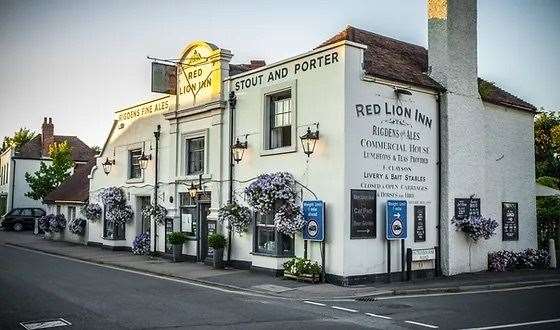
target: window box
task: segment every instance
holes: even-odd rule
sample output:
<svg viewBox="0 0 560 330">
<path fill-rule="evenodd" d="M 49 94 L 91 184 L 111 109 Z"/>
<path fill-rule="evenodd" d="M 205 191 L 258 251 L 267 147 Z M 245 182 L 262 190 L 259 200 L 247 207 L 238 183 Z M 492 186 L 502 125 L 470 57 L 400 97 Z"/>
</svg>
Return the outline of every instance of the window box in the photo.
<svg viewBox="0 0 560 330">
<path fill-rule="evenodd" d="M 319 283 L 320 281 L 320 275 L 314 274 L 316 275 L 311 274 L 307 274 L 295 275 L 290 273 L 286 271 L 284 271 L 284 278 L 293 279 L 297 280 L 298 281 L 302 281 L 314 283 Z"/>
</svg>

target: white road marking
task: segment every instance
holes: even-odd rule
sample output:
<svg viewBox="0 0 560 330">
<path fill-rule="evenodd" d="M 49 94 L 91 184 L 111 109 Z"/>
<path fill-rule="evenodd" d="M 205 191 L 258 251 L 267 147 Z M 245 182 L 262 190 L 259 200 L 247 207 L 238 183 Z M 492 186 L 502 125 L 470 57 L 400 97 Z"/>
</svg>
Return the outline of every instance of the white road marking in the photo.
<svg viewBox="0 0 560 330">
<path fill-rule="evenodd" d="M 444 296 L 459 295 L 476 294 L 498 292 L 503 292 L 524 290 L 537 289 L 539 288 L 554 287 L 560 286 L 560 283 L 555 283 L 553 284 L 548 284 L 528 286 L 511 288 L 497 289 L 481 290 L 477 291 L 461 292 L 436 293 L 430 294 L 403 295 L 380 297 L 375 298 L 375 300 L 403 299 L 408 298 L 416 298 L 433 297 Z"/>
<path fill-rule="evenodd" d="M 62 318 L 56 318 L 58 319 L 40 320 L 34 321 L 20 322 L 21 326 L 28 330 L 42 329 L 58 327 L 66 326 L 70 326 L 72 324 Z"/>
<path fill-rule="evenodd" d="M 365 313 L 366 315 L 379 318 L 385 319 L 389 319 L 389 320 L 393 318 L 390 317 L 381 315 L 370 313 Z"/>
<path fill-rule="evenodd" d="M 180 283 L 204 288 L 221 292 L 241 295 L 252 296 L 281 299 L 287 299 L 282 297 L 273 297 L 266 295 L 242 291 L 237 291 L 214 286 L 209 285 L 188 280 L 164 276 L 145 272 L 137 270 L 128 269 L 117 266 L 102 264 L 59 255 L 53 254 L 50 253 L 12 245 L 3 245 L 11 248 L 23 250 L 34 253 L 47 255 L 52 257 L 86 264 L 109 269 L 116 270 L 149 277 Z"/>
<path fill-rule="evenodd" d="M 473 328 L 465 329 L 463 330 L 480 330 L 497 329 L 508 328 L 532 325 L 550 323 L 555 323 L 560 322 L 560 318 L 556 319 L 542 320 L 538 321 L 519 323 L 506 324 L 502 325 L 492 326 Z"/>
<path fill-rule="evenodd" d="M 416 325 L 429 328 L 437 329 L 438 327 L 438 326 L 427 324 L 422 323 L 413 321 L 407 321 L 409 320 L 405 321 L 405 323 L 407 323 Z"/>
<path fill-rule="evenodd" d="M 326 306 L 326 304 L 316 302 L 310 301 L 302 301 L 305 303 L 313 305 L 322 306 Z"/>
<path fill-rule="evenodd" d="M 350 312 L 357 313 L 358 311 L 359 310 L 352 309 L 336 306 L 332 305 L 334 306 L 330 306 L 334 309 Z"/>
</svg>

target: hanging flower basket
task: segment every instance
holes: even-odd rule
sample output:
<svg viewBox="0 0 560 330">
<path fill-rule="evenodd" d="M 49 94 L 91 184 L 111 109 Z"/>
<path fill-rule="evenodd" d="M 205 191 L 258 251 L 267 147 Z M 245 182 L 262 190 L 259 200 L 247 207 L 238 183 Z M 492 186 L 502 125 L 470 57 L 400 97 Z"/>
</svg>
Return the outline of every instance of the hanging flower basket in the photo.
<svg viewBox="0 0 560 330">
<path fill-rule="evenodd" d="M 247 232 L 252 221 L 251 216 L 251 212 L 249 208 L 245 206 L 240 205 L 235 202 L 226 205 L 219 209 L 218 214 L 218 220 L 223 223 L 226 223 L 236 231 L 237 233 L 242 234 Z"/>
<path fill-rule="evenodd" d="M 132 251 L 134 254 L 141 255 L 145 255 L 149 253 L 150 251 L 150 237 L 149 233 L 142 233 L 138 235 L 137 235 L 133 242 Z"/>
<path fill-rule="evenodd" d="M 85 232 L 86 222 L 86 220 L 82 218 L 76 218 L 75 220 L 70 223 L 68 228 L 70 232 L 76 235 L 80 236 L 84 236 Z"/>
<path fill-rule="evenodd" d="M 100 220 L 102 215 L 102 209 L 100 205 L 95 203 L 91 203 L 93 204 L 88 204 L 83 208 L 82 208 L 81 212 L 85 217 L 87 219 L 94 222 Z"/>
<path fill-rule="evenodd" d="M 264 215 L 273 214 L 276 229 L 280 232 L 289 235 L 293 235 L 302 228 L 304 224 L 301 213 L 300 206 L 296 204 L 297 196 L 297 192 L 295 188 L 296 181 L 290 173 L 284 172 L 277 172 L 279 173 L 265 174 L 261 175 L 245 189 L 245 194 L 247 202 L 254 211 Z"/>
<path fill-rule="evenodd" d="M 470 216 L 470 217 L 461 219 L 453 218 L 451 219 L 451 223 L 455 225 L 456 230 L 461 231 L 468 237 L 474 241 L 472 242 L 477 242 L 481 238 L 485 239 L 485 240 L 489 239 L 496 234 L 496 230 L 499 224 L 494 220 L 490 218 L 485 218 L 481 216 Z"/>
<path fill-rule="evenodd" d="M 59 214 L 57 215 L 53 214 L 48 214 L 39 218 L 38 223 L 39 228 L 46 233 L 56 233 L 63 232 L 66 227 L 66 220 L 63 214 Z"/>
<path fill-rule="evenodd" d="M 165 224 L 165 219 L 167 215 L 168 212 L 166 208 L 160 205 L 156 207 L 152 204 L 145 206 L 143 210 L 142 211 L 143 216 L 146 217 L 152 217 L 156 223 L 161 224 L 161 225 Z"/>
<path fill-rule="evenodd" d="M 126 223 L 132 221 L 134 217 L 134 213 L 130 205 L 126 205 L 126 198 L 123 189 L 116 187 L 107 187 L 100 193 L 100 197 L 105 206 L 106 213 L 105 214 L 105 219 L 109 222 L 115 224 L 121 225 Z"/>
</svg>

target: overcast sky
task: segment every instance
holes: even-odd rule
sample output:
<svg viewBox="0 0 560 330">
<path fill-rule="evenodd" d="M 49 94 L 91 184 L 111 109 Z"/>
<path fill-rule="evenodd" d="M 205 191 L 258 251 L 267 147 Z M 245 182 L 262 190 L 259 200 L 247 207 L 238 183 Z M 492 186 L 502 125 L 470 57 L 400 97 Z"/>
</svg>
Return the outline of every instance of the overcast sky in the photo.
<svg viewBox="0 0 560 330">
<path fill-rule="evenodd" d="M 187 42 L 202 38 L 234 53 L 233 64 L 255 59 L 263 59 L 270 63 L 310 50 L 339 31 L 350 25 L 427 47 L 427 19 L 426 0 L 345 1 L 209 1 L 52 1 L 0 0 L 0 137 L 12 134 L 16 128 L 25 127 L 39 131 L 43 116 L 53 117 L 56 135 L 79 135 L 89 145 L 102 145 L 112 123 L 114 111 L 158 95 L 150 93 L 150 66 L 146 55 L 174 59 Z M 560 110 L 560 0 L 479 0 L 478 26 L 479 36 L 479 75 L 533 104 L 551 110 Z"/>
</svg>

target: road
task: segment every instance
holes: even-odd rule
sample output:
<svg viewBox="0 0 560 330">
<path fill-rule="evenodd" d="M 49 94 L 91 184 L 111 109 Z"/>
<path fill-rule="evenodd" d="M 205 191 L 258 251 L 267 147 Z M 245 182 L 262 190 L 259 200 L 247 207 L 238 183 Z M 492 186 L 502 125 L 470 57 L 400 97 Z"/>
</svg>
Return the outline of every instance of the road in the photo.
<svg viewBox="0 0 560 330">
<path fill-rule="evenodd" d="M 560 287 L 552 286 L 520 290 L 473 293 L 469 294 L 410 297 L 372 301 L 302 301 L 263 296 L 251 293 L 226 290 L 222 288 L 92 264 L 7 246 L 0 245 L 0 329 L 22 329 L 20 322 L 61 318 L 73 325 L 56 329 L 148 329 L 165 328 L 188 329 L 224 328 L 233 329 L 354 329 L 365 328 L 388 329 L 425 329 L 438 326 L 444 329 L 452 329 L 506 325 L 537 321 L 546 323 L 530 324 L 514 328 L 551 329 L 560 328 L 560 309 L 556 301 L 560 295 Z"/>
</svg>

